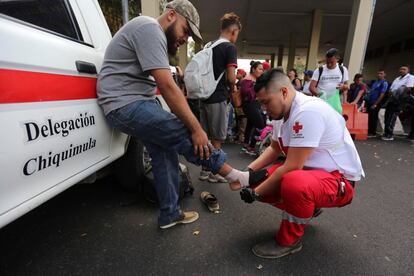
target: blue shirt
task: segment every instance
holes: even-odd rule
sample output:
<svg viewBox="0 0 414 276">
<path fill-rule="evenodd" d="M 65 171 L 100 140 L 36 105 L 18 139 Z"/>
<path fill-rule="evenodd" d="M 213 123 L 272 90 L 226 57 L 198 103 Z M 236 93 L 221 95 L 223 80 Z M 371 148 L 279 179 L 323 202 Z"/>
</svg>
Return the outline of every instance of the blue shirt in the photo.
<svg viewBox="0 0 414 276">
<path fill-rule="evenodd" d="M 369 100 L 370 104 L 374 104 L 380 96 L 380 95 L 385 93 L 388 89 L 388 82 L 385 80 L 376 80 L 371 87 Z"/>
</svg>

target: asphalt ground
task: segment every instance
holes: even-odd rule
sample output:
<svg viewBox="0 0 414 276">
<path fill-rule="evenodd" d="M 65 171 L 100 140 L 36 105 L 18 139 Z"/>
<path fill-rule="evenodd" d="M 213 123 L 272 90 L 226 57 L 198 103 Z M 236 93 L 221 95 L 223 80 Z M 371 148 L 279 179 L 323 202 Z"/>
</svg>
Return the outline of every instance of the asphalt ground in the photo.
<svg viewBox="0 0 414 276">
<path fill-rule="evenodd" d="M 197 210 L 201 218 L 193 224 L 177 226 L 167 230 L 160 230 L 157 226 L 158 206 L 145 201 L 142 197 L 126 192 L 119 188 L 114 178 L 109 177 L 94 184 L 77 185 L 0 230 L 0 275 L 317 275 L 413 275 L 414 269 L 414 215 L 413 193 L 414 189 L 414 145 L 400 137 L 397 141 L 387 142 L 376 139 L 356 143 L 367 175 L 366 179 L 358 184 L 355 197 L 351 205 L 341 208 L 327 209 L 307 227 L 303 240 L 303 251 L 278 260 L 261 259 L 251 254 L 251 247 L 262 240 L 272 238 L 280 223 L 281 211 L 263 203 L 246 204 L 240 200 L 238 193 L 229 191 L 227 184 L 213 184 L 198 181 L 198 167 L 190 166 L 196 194 L 181 201 L 184 210 Z M 225 145 L 229 163 L 241 169 L 253 159 L 240 153 L 240 145 Z M 210 191 L 219 198 L 221 213 L 211 214 L 199 200 L 199 194 L 205 190 Z"/>
</svg>

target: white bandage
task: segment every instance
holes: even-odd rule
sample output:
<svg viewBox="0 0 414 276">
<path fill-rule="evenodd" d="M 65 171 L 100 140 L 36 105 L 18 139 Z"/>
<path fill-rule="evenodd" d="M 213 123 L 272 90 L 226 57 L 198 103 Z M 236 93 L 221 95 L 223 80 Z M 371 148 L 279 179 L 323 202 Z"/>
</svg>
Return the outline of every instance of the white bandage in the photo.
<svg viewBox="0 0 414 276">
<path fill-rule="evenodd" d="M 232 170 L 225 178 L 229 183 L 238 182 L 240 183 L 242 188 L 250 187 L 249 186 L 249 172 L 243 172 L 236 169 L 232 169 Z"/>
</svg>

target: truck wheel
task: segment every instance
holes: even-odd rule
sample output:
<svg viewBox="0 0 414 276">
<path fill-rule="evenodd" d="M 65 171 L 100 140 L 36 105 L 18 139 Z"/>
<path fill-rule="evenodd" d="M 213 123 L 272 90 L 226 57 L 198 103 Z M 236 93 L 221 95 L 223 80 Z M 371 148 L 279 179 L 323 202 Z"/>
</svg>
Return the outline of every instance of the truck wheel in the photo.
<svg viewBox="0 0 414 276">
<path fill-rule="evenodd" d="M 149 155 L 145 148 L 141 142 L 135 138 L 131 137 L 129 142 L 127 151 L 123 157 L 116 161 L 115 166 L 115 174 L 118 181 L 121 186 L 126 189 L 132 191 L 141 191 L 143 182 L 145 178 L 145 174 L 150 168 L 150 160 Z"/>
</svg>

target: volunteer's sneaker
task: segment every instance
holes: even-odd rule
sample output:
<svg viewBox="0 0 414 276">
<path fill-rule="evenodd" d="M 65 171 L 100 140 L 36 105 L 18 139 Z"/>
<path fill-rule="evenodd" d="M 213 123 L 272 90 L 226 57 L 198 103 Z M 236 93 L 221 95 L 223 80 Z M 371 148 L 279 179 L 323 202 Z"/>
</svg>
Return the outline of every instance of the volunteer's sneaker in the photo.
<svg viewBox="0 0 414 276">
<path fill-rule="evenodd" d="M 194 222 L 199 219 L 199 215 L 197 212 L 193 211 L 189 211 L 185 212 L 181 212 L 177 219 L 174 220 L 168 224 L 158 226 L 162 229 L 166 229 L 174 226 L 178 224 L 188 224 Z"/>
<path fill-rule="evenodd" d="M 370 133 L 366 136 L 369 138 L 375 138 L 378 136 L 376 134 Z"/>
<path fill-rule="evenodd" d="M 211 173 L 210 171 L 201 170 L 200 172 L 199 179 L 200 180 L 204 181 L 209 179 L 209 177 Z"/>
<path fill-rule="evenodd" d="M 208 177 L 208 181 L 211 183 L 228 183 L 228 181 L 223 177 L 218 174 L 214 175 L 215 174 L 210 173 Z"/>
<path fill-rule="evenodd" d="M 313 217 L 315 218 L 319 216 L 323 211 L 321 208 L 315 208 L 313 213 Z"/>
<path fill-rule="evenodd" d="M 394 139 L 394 137 L 392 136 L 383 136 L 380 138 L 384 141 L 393 141 Z"/>
<path fill-rule="evenodd" d="M 301 241 L 299 241 L 294 245 L 288 247 L 282 246 L 281 246 L 273 239 L 268 241 L 260 243 L 256 245 L 252 248 L 253 253 L 257 256 L 263 258 L 271 259 L 275 259 L 283 257 L 297 252 L 301 250 L 302 249 L 302 245 Z"/>
</svg>

